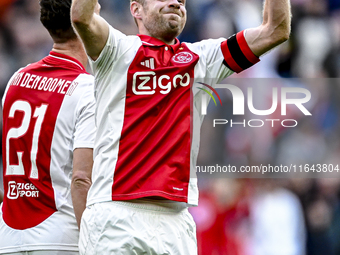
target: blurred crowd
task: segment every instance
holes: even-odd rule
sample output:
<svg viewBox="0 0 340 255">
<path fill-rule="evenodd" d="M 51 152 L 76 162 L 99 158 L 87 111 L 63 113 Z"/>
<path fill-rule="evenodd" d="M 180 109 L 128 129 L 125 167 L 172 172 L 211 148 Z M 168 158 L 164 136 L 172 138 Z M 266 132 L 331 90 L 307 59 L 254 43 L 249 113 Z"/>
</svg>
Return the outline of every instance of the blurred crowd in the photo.
<svg viewBox="0 0 340 255">
<path fill-rule="evenodd" d="M 325 164 L 340 165 L 340 0 L 291 0 L 292 8 L 292 32 L 290 40 L 263 56 L 260 63 L 240 75 L 234 76 L 245 80 L 270 78 L 281 86 L 294 86 L 300 78 L 304 87 L 311 91 L 313 97 L 309 109 L 313 117 L 291 114 L 288 118 L 295 118 L 300 123 L 294 128 L 271 127 L 253 128 L 244 128 L 240 125 L 233 127 L 229 125 L 213 128 L 211 123 L 214 118 L 232 119 L 232 103 L 230 95 L 225 91 L 220 92 L 224 105 L 220 107 L 210 104 L 201 132 L 201 148 L 197 165 L 251 165 L 270 164 L 274 165 L 287 164 Z M 340 178 L 325 178 L 328 176 L 298 178 L 288 174 L 285 178 L 208 178 L 204 176 L 199 177 L 200 199 L 199 206 L 190 210 L 197 224 L 199 255 L 340 255 Z M 10 77 L 18 68 L 38 60 L 48 54 L 52 46 L 52 42 L 47 32 L 39 22 L 39 0 L 0 0 L 0 90 L 2 94 Z M 185 29 L 179 40 L 193 42 L 208 38 L 228 37 L 238 31 L 259 25 L 262 19 L 262 0 L 187 0 L 188 21 Z M 137 34 L 137 29 L 129 11 L 129 0 L 100 0 L 102 7 L 101 15 L 116 28 L 127 34 Z M 270 107 L 271 100 L 264 99 L 271 96 L 272 90 L 261 87 L 256 93 L 256 101 L 266 109 Z"/>
</svg>

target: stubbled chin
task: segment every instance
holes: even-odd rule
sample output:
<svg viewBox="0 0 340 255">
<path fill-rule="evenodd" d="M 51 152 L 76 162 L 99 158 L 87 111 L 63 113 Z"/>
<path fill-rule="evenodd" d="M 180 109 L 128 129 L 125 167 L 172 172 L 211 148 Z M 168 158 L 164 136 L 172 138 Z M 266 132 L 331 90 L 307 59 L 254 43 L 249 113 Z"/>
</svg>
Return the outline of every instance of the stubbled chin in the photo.
<svg viewBox="0 0 340 255">
<path fill-rule="evenodd" d="M 179 22 L 174 20 L 170 20 L 169 23 L 169 25 L 171 29 L 175 29 L 180 27 L 180 23 Z"/>
</svg>

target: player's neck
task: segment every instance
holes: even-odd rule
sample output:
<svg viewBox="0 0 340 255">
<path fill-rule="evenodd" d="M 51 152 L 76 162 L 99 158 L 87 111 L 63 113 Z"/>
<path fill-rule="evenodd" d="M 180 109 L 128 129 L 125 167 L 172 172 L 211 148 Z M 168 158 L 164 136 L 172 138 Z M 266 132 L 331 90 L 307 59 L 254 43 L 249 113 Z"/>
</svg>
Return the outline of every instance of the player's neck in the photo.
<svg viewBox="0 0 340 255">
<path fill-rule="evenodd" d="M 87 56 L 82 44 L 79 40 L 74 40 L 64 43 L 54 43 L 52 51 L 69 56 L 76 59 L 86 68 L 87 64 Z"/>
<path fill-rule="evenodd" d="M 155 36 L 149 35 L 150 34 L 145 34 L 143 35 L 147 35 L 149 36 L 157 39 L 163 42 L 168 45 L 174 45 L 175 43 L 175 38 L 167 40 L 167 39 Z"/>
<path fill-rule="evenodd" d="M 163 37 L 152 34 L 150 34 L 150 33 L 144 26 L 140 26 L 139 29 L 139 34 L 144 35 L 146 35 L 157 39 L 160 40 L 166 44 L 171 45 L 175 44 L 175 38 L 169 37 L 171 38 L 163 38 Z"/>
<path fill-rule="evenodd" d="M 163 38 L 159 38 L 155 37 L 155 38 L 164 42 L 165 44 L 170 45 L 174 45 L 175 43 L 175 39 L 173 39 L 169 41 L 168 41 Z"/>
</svg>

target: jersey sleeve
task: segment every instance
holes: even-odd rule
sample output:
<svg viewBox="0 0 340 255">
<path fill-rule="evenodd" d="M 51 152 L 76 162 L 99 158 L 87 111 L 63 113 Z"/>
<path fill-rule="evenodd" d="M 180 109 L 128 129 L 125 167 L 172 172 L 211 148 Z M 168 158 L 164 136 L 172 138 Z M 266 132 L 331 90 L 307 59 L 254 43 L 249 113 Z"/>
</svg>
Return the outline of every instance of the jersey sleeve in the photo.
<svg viewBox="0 0 340 255">
<path fill-rule="evenodd" d="M 229 38 L 221 44 L 221 48 L 224 58 L 223 63 L 231 70 L 235 72 L 239 73 L 255 64 L 261 60 L 252 52 L 247 43 L 245 39 L 245 31 L 242 31 L 234 35 Z"/>
<path fill-rule="evenodd" d="M 107 71 L 113 64 L 116 59 L 118 59 L 119 51 L 122 51 L 120 50 L 121 44 L 120 45 L 118 44 L 120 40 L 126 37 L 126 35 L 115 29 L 111 26 L 109 26 L 109 34 L 107 42 L 97 60 L 93 61 L 89 56 L 89 63 L 92 70 L 96 77 L 96 79 L 100 79 L 104 76 Z"/>
<path fill-rule="evenodd" d="M 76 122 L 74 136 L 74 141 L 73 150 L 77 148 L 93 148 L 94 146 L 95 135 L 96 131 L 95 118 L 94 113 L 95 115 L 95 105 L 93 77 L 88 75 L 86 75 L 92 79 L 88 79 L 89 85 L 84 88 L 84 92 L 77 105 L 76 114 Z"/>
<path fill-rule="evenodd" d="M 246 41 L 244 35 L 244 30 L 234 35 L 227 39 L 224 38 L 204 40 L 193 44 L 188 44 L 191 50 L 200 56 L 200 62 L 197 69 L 200 73 L 204 72 L 204 79 L 214 79 L 218 82 L 226 78 L 235 72 L 239 73 L 260 61 L 258 57 L 253 54 Z"/>
</svg>

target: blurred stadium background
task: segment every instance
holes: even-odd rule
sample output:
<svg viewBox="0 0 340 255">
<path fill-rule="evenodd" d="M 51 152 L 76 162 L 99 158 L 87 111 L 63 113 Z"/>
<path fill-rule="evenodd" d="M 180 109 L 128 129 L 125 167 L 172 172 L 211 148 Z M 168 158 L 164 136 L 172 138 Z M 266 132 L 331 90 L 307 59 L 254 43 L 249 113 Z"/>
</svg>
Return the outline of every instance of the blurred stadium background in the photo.
<svg viewBox="0 0 340 255">
<path fill-rule="evenodd" d="M 215 110 L 208 108 L 209 114 L 203 125 L 201 140 L 202 146 L 197 165 L 233 164 L 238 165 L 256 165 L 262 163 L 280 164 L 289 163 L 297 164 L 332 163 L 339 164 L 340 150 L 340 85 L 339 81 L 340 71 L 340 0 L 291 0 L 293 13 L 292 34 L 290 40 L 263 57 L 259 64 L 240 75 L 244 78 L 318 78 L 331 81 L 311 89 L 317 98 L 313 109 L 313 119 L 300 119 L 297 128 L 276 130 L 261 128 L 256 130 L 237 128 L 219 128 L 217 133 L 209 123 L 209 118 L 214 118 Z M 340 178 L 296 178 L 288 175 L 286 179 L 253 179 L 203 178 L 199 179 L 200 193 L 200 206 L 191 210 L 197 225 L 197 231 L 200 255 L 340 255 Z M 2 94 L 10 77 L 18 68 L 38 60 L 48 54 L 52 46 L 52 42 L 47 32 L 39 22 L 39 9 L 38 0 L 0 0 L 0 90 Z M 240 30 L 258 25 L 261 21 L 262 0 L 187 0 L 188 23 L 179 40 L 193 42 L 208 38 L 227 37 Z M 129 0 L 100 0 L 102 7 L 102 15 L 112 25 L 126 34 L 136 34 L 137 30 L 129 11 Z M 220 115 L 230 118 L 231 110 L 219 108 Z"/>
</svg>

